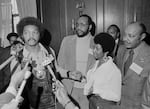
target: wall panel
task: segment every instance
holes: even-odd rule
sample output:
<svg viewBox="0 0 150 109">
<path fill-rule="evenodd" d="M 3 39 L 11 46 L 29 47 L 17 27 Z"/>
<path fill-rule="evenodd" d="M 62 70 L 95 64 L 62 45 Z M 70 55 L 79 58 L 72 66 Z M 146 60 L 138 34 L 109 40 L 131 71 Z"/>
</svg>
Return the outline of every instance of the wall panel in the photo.
<svg viewBox="0 0 150 109">
<path fill-rule="evenodd" d="M 128 23 L 135 21 L 141 21 L 145 23 L 148 28 L 148 31 L 150 31 L 150 6 L 150 0 L 41 0 L 42 2 L 42 6 L 43 20 L 46 27 L 51 32 L 52 36 L 52 42 L 51 44 L 54 48 L 57 55 L 62 39 L 67 35 L 76 33 L 74 32 L 72 28 L 73 24 L 72 20 L 75 24 L 75 22 L 79 16 L 79 9 L 75 8 L 78 3 L 83 1 L 85 4 L 85 9 L 83 10 L 83 14 L 87 14 L 91 16 L 97 27 L 96 29 L 96 33 L 102 32 L 106 31 L 107 27 L 112 24 L 117 24 L 120 28 L 123 37 L 124 30 Z"/>
<path fill-rule="evenodd" d="M 61 34 L 60 30 L 61 32 L 60 26 L 61 22 L 60 21 L 60 4 L 59 0 L 42 0 L 42 5 L 43 21 L 44 25 L 50 32 L 52 36 L 51 46 L 55 49 L 56 53 L 58 52 L 61 40 L 61 35 L 59 34 Z"/>
<path fill-rule="evenodd" d="M 104 11 L 105 9 L 104 14 L 105 18 L 104 21 L 105 25 L 104 26 L 104 30 L 106 31 L 109 25 L 114 24 L 118 25 L 121 30 L 122 33 L 124 22 L 124 10 L 123 6 L 124 8 L 124 4 L 123 0 L 105 0 L 104 7 Z"/>
</svg>

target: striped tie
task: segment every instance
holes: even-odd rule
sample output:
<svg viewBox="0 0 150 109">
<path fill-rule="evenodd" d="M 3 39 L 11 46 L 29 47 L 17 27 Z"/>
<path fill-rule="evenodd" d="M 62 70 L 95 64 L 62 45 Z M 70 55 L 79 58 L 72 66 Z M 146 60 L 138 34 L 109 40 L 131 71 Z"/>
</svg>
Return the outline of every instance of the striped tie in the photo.
<svg viewBox="0 0 150 109">
<path fill-rule="evenodd" d="M 129 55 L 124 65 L 124 76 L 125 76 L 132 62 L 134 53 L 133 49 L 132 48 L 129 52 Z"/>
</svg>

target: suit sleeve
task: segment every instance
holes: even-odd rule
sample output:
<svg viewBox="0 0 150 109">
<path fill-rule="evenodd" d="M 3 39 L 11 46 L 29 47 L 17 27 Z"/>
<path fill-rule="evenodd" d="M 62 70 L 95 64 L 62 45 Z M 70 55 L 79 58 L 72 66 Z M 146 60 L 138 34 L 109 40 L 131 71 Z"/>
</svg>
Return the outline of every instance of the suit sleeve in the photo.
<svg viewBox="0 0 150 109">
<path fill-rule="evenodd" d="M 143 109 L 150 109 L 150 74 L 148 78 L 146 81 L 146 83 L 144 87 L 142 98 L 142 105 Z"/>
<path fill-rule="evenodd" d="M 62 67 L 63 68 L 65 68 L 64 63 L 65 65 L 65 58 L 64 60 L 65 54 L 65 50 L 66 46 L 65 48 L 66 44 L 66 39 L 65 37 L 62 41 L 58 55 L 57 62 L 58 60 L 58 65 Z"/>
<path fill-rule="evenodd" d="M 65 63 L 65 55 L 66 43 L 66 39 L 65 37 L 62 41 L 59 52 L 57 60 L 57 66 L 56 64 L 57 68 L 58 72 L 59 71 L 61 76 L 63 77 L 67 77 L 67 74 L 66 74 L 68 70 L 66 69 L 64 68 L 66 68 L 65 65 L 66 61 Z"/>
</svg>

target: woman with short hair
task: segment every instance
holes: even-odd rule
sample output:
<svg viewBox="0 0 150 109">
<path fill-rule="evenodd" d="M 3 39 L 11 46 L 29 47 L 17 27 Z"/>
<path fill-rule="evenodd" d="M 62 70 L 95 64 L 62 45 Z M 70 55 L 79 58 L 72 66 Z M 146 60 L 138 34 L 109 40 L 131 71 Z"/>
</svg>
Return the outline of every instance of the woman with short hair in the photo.
<svg viewBox="0 0 150 109">
<path fill-rule="evenodd" d="M 115 45 L 115 41 L 113 38 L 113 37 L 106 33 L 101 33 L 97 35 L 96 35 L 94 39 L 95 46 L 94 46 L 93 50 L 93 54 L 97 61 L 96 62 L 94 66 L 88 72 L 86 78 L 87 82 L 84 88 L 84 94 L 90 96 L 89 99 L 90 109 L 111 109 L 114 105 L 115 107 L 116 103 L 120 101 L 121 95 L 121 73 L 120 71 L 114 63 L 112 58 L 111 55 Z"/>
</svg>

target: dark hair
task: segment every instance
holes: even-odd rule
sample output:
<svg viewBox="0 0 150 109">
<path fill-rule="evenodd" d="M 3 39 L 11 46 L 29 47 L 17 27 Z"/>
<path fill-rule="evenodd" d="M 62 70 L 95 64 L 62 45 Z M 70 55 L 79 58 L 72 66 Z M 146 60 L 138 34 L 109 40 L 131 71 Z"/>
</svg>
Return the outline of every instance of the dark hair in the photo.
<svg viewBox="0 0 150 109">
<path fill-rule="evenodd" d="M 144 33 L 146 33 L 147 30 L 146 27 L 143 23 L 139 23 L 139 24 L 141 28 L 142 29 L 141 34 Z"/>
<path fill-rule="evenodd" d="M 96 26 L 91 17 L 86 14 L 83 14 L 79 17 L 87 17 L 88 19 L 88 24 L 91 25 L 92 25 L 92 27 L 90 31 L 92 36 L 96 35 L 95 34 Z"/>
<path fill-rule="evenodd" d="M 13 33 L 9 33 L 7 36 L 7 38 L 10 42 L 10 38 L 13 36 L 15 36 L 17 39 L 19 37 L 17 33 L 11 32 Z"/>
<path fill-rule="evenodd" d="M 150 44 L 150 35 L 147 31 L 146 27 L 143 23 L 139 23 L 139 25 L 141 28 L 141 36 L 143 33 L 147 36 L 142 40 L 145 41 L 149 46 Z"/>
<path fill-rule="evenodd" d="M 19 44 L 24 45 L 21 41 L 16 40 L 16 41 L 13 42 L 13 45 Z"/>
<path fill-rule="evenodd" d="M 142 40 L 145 41 L 149 46 L 150 44 L 150 33 L 146 32 L 146 37 Z"/>
<path fill-rule="evenodd" d="M 113 37 L 107 33 L 100 33 L 98 34 L 94 37 L 94 43 L 96 44 L 100 44 L 102 46 L 103 52 L 108 52 L 108 54 L 110 57 L 114 49 L 115 45 L 115 41 Z"/>
<path fill-rule="evenodd" d="M 43 30 L 43 26 L 39 19 L 38 19 L 34 17 L 26 17 L 22 19 L 21 19 L 17 25 L 17 32 L 19 36 L 21 36 L 22 39 L 23 30 L 25 26 L 29 25 L 33 25 L 37 27 L 38 27 L 39 32 L 41 33 Z M 41 36 L 40 37 L 41 39 Z"/>
<path fill-rule="evenodd" d="M 45 30 L 41 33 L 42 37 L 40 40 L 40 44 L 41 43 L 46 46 L 49 46 L 51 42 L 52 38 L 51 33 L 48 31 L 50 30 L 44 29 Z"/>
<path fill-rule="evenodd" d="M 120 39 L 121 34 L 120 33 L 120 28 L 115 24 L 110 25 L 107 29 L 107 32 L 111 27 L 115 27 L 117 31 L 117 33 L 119 33 L 118 39 L 119 37 Z"/>
</svg>

